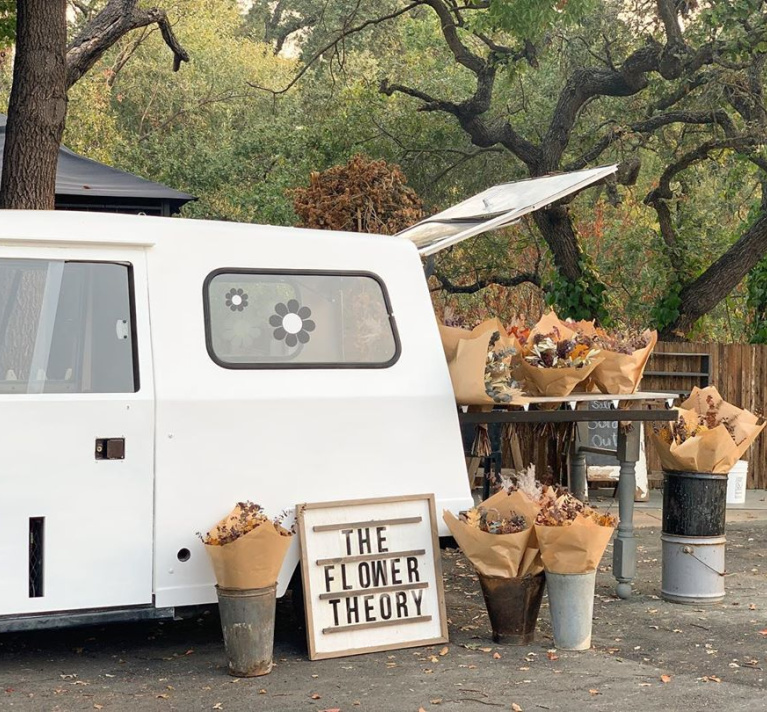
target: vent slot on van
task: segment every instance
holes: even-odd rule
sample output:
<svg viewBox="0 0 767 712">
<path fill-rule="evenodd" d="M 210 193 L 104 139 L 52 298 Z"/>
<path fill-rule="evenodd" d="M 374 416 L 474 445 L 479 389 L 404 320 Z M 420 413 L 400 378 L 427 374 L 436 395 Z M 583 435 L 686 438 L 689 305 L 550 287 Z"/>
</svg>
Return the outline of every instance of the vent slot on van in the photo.
<svg viewBox="0 0 767 712">
<path fill-rule="evenodd" d="M 31 517 L 29 521 L 29 580 L 28 582 L 30 598 L 42 597 L 44 594 L 43 584 L 44 578 L 44 517 Z"/>
</svg>

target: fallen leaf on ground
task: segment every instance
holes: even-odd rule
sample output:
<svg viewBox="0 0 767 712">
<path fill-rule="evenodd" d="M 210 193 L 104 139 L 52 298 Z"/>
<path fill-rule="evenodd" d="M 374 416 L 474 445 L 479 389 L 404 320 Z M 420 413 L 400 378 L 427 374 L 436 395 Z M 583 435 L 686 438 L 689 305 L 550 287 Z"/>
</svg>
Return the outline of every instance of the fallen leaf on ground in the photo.
<svg viewBox="0 0 767 712">
<path fill-rule="evenodd" d="M 663 683 L 667 683 L 671 681 L 671 676 L 666 674 L 664 674 L 660 676 L 660 678 Z"/>
<path fill-rule="evenodd" d="M 103 709 L 103 705 L 99 704 L 95 704 L 94 703 L 93 708 L 99 710 Z"/>
<path fill-rule="evenodd" d="M 317 693 L 314 693 L 310 695 L 310 697 L 311 699 L 316 700 L 321 699 L 321 695 Z"/>
<path fill-rule="evenodd" d="M 493 655 L 493 658 L 496 659 L 501 659 L 501 655 L 497 652 L 496 651 Z"/>
<path fill-rule="evenodd" d="M 444 646 L 439 652 L 440 657 L 441 656 L 444 656 L 448 654 L 449 650 L 449 648 L 448 646 Z"/>
<path fill-rule="evenodd" d="M 214 704 L 212 708 L 212 709 L 219 710 L 223 709 L 222 703 L 221 702 L 217 702 L 219 703 Z"/>
<path fill-rule="evenodd" d="M 558 660 L 559 658 L 555 651 L 549 650 L 547 653 L 547 658 L 552 661 Z"/>
<path fill-rule="evenodd" d="M 599 695 L 600 693 L 598 689 L 589 689 L 589 693 L 592 695 Z"/>
<path fill-rule="evenodd" d="M 170 696 L 168 694 L 162 693 L 155 696 L 159 699 L 169 699 Z"/>
<path fill-rule="evenodd" d="M 763 636 L 767 636 L 767 628 L 764 629 L 758 632 Z"/>
<path fill-rule="evenodd" d="M 522 708 L 516 703 L 512 703 L 512 704 L 511 708 L 512 712 L 523 712 Z"/>
<path fill-rule="evenodd" d="M 442 698 L 434 698 L 429 701 L 430 703 L 436 705 L 441 704 L 442 700 Z"/>
</svg>

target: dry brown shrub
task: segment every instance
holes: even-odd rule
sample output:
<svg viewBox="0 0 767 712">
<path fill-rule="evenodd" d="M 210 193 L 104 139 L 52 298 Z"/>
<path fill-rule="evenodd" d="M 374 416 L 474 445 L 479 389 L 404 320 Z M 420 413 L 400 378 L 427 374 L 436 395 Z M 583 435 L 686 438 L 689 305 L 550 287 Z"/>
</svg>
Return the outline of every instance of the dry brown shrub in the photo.
<svg viewBox="0 0 767 712">
<path fill-rule="evenodd" d="M 399 166 L 357 154 L 344 165 L 333 167 L 323 172 L 311 172 L 309 186 L 291 191 L 295 211 L 301 220 L 300 226 L 309 228 L 383 234 L 394 234 L 424 218 L 424 213 L 421 199 L 406 183 L 406 179 Z"/>
</svg>

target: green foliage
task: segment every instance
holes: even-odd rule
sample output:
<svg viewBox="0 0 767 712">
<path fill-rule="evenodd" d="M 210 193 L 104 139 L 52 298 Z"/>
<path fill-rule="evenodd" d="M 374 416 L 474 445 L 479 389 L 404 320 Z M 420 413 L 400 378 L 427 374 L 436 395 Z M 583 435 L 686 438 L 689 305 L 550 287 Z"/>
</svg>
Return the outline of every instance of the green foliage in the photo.
<svg viewBox="0 0 767 712">
<path fill-rule="evenodd" d="M 767 344 L 767 258 L 763 258 L 750 272 L 747 279 L 747 304 L 752 312 L 750 343 Z"/>
<path fill-rule="evenodd" d="M 679 282 L 675 281 L 669 285 L 667 293 L 665 294 L 656 302 L 651 311 L 651 318 L 652 326 L 660 332 L 675 322 L 680 315 L 681 298 L 680 295 L 682 286 Z"/>
<path fill-rule="evenodd" d="M 15 39 L 16 23 L 16 0 L 0 0 L 0 48 L 6 47 L 12 44 Z"/>
<path fill-rule="evenodd" d="M 475 26 L 480 29 L 490 29 L 507 31 L 517 38 L 535 40 L 539 38 L 554 25 L 565 25 L 579 22 L 599 4 L 594 0 L 491 0 L 489 7 L 485 13 L 478 14 Z"/>
<path fill-rule="evenodd" d="M 612 320 L 605 306 L 605 296 L 606 287 L 589 263 L 584 257 L 581 261 L 581 269 L 582 275 L 577 281 L 573 282 L 564 277 L 560 273 L 555 274 L 546 290 L 546 304 L 557 307 L 557 312 L 563 317 L 578 320 L 584 319 L 588 320 L 595 319 L 602 325 L 609 326 Z"/>
</svg>

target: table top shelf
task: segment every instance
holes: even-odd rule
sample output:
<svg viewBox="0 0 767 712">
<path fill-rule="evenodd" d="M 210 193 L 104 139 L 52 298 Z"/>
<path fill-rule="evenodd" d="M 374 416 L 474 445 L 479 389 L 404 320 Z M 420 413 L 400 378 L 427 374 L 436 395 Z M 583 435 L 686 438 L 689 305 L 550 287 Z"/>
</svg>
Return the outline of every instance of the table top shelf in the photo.
<svg viewBox="0 0 767 712">
<path fill-rule="evenodd" d="M 462 423 L 502 423 L 509 422 L 552 423 L 602 421 L 670 421 L 678 419 L 677 409 L 672 407 L 675 396 L 666 392 L 638 392 L 633 394 L 615 394 L 575 393 L 562 397 L 524 397 L 521 403 L 507 405 L 501 404 L 490 406 L 492 410 L 459 412 L 459 418 Z M 579 408 L 579 404 L 588 404 L 597 402 L 606 403 L 610 407 L 597 409 Z M 643 402 L 654 403 L 646 408 L 637 407 L 623 408 L 618 407 L 621 402 L 639 405 Z M 538 405 L 566 405 L 566 408 L 537 409 Z"/>
</svg>

